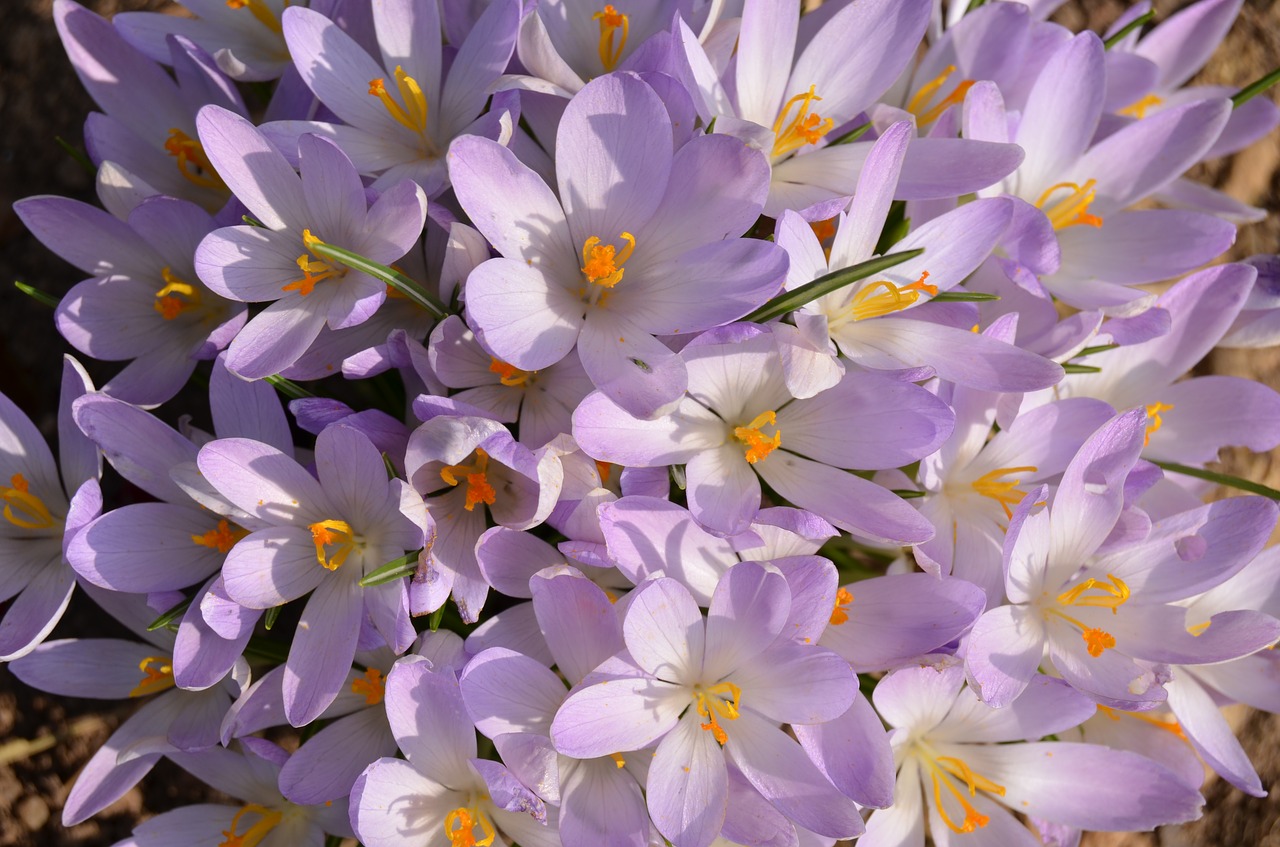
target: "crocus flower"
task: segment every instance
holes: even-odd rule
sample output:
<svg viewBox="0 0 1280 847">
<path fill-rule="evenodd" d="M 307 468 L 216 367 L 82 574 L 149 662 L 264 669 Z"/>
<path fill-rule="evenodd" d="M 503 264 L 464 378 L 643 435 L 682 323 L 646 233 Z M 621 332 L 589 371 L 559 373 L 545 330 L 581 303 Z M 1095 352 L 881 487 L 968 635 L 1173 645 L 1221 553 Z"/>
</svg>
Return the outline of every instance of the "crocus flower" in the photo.
<svg viewBox="0 0 1280 847">
<path fill-rule="evenodd" d="M 497 142 L 475 137 L 461 138 L 450 150 L 450 169 L 459 202 L 502 257 L 482 263 L 467 279 L 464 295 L 469 323 L 497 358 L 523 371 L 541 370 L 561 360 L 577 345 L 582 364 L 594 385 L 637 416 L 649 417 L 669 406 L 683 393 L 687 377 L 683 362 L 654 335 L 687 335 L 740 318 L 779 290 L 786 260 L 780 249 L 764 241 L 736 238 L 758 219 L 769 173 L 762 154 L 731 138 L 699 137 L 672 153 L 672 121 L 659 95 L 638 77 L 616 73 L 595 80 L 571 101 L 561 122 L 556 147 L 558 198 L 542 179 Z"/>
<path fill-rule="evenodd" d="M 186 37 L 212 55 L 220 69 L 231 78 L 240 81 L 276 80 L 292 64 L 282 31 L 281 15 L 290 0 L 183 0 L 182 4 L 194 17 L 152 12 L 124 12 L 114 17 L 113 22 L 123 37 L 154 61 L 168 65 L 169 56 L 166 44 L 168 35 L 180 35 Z"/>
<path fill-rule="evenodd" d="M 242 225 L 215 230 L 200 243 L 194 262 L 201 280 L 221 296 L 244 302 L 272 302 L 240 331 L 228 350 L 228 368 L 246 378 L 254 379 L 278 373 L 301 358 L 326 324 L 334 330 L 356 325 L 370 317 L 386 299 L 386 284 L 312 252 L 316 242 L 330 242 L 387 265 L 407 253 L 420 236 L 425 220 L 426 199 L 418 185 L 406 180 L 389 187 L 370 206 L 363 186 L 349 159 L 333 143 L 313 135 L 300 139 L 301 177 L 250 122 L 224 109 L 209 106 L 198 118 L 202 142 L 218 171 L 261 226 Z"/>
</svg>

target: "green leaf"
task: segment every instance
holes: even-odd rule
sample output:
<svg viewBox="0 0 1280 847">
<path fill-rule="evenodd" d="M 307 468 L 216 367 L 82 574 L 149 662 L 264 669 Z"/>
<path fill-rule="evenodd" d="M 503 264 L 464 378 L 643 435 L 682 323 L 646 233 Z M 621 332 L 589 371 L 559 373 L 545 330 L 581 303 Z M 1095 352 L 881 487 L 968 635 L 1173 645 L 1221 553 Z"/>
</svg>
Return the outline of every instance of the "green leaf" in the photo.
<svg viewBox="0 0 1280 847">
<path fill-rule="evenodd" d="M 89 158 L 81 151 L 59 136 L 55 136 L 55 142 L 69 155 L 89 173 L 96 176 L 97 168 Z"/>
<path fill-rule="evenodd" d="M 394 268 L 383 265 L 351 251 L 327 243 L 319 242 L 310 247 L 314 253 L 339 262 L 351 268 L 374 277 L 384 282 L 413 302 L 439 319 L 447 317 L 449 312 L 443 303 L 414 280 Z"/>
<path fill-rule="evenodd" d="M 908 489 L 891 489 L 891 492 L 904 499 L 911 499 L 922 498 L 926 496 L 926 492 Z"/>
<path fill-rule="evenodd" d="M 1280 501 L 1280 491 L 1242 478 L 1226 474 L 1164 461 L 1151 460 L 1153 464 L 1167 471 L 1197 478 L 1267 497 L 1273 500 Z"/>
<path fill-rule="evenodd" d="M 1098 373 L 1102 372 L 1102 368 L 1100 367 L 1069 363 L 1063 365 L 1064 372 L 1068 374 L 1085 374 Z"/>
<path fill-rule="evenodd" d="M 859 139 L 871 129 L 871 124 L 867 123 L 857 127 L 847 132 L 830 142 L 828 146 L 835 146 L 850 143 Z"/>
<path fill-rule="evenodd" d="M 369 573 L 359 580 L 359 585 L 363 587 L 371 587 L 389 583 L 413 574 L 416 569 L 421 548 L 391 561 Z"/>
<path fill-rule="evenodd" d="M 279 375 L 272 375 L 265 377 L 265 381 L 272 385 L 281 394 L 291 399 L 302 399 L 316 397 L 313 393 L 302 387 L 296 383 Z"/>
<path fill-rule="evenodd" d="M 682 491 L 687 490 L 687 479 L 684 465 L 672 465 L 670 468 L 670 475 L 677 488 Z"/>
<path fill-rule="evenodd" d="M 191 598 L 185 598 L 167 610 L 159 616 L 146 627 L 147 632 L 151 632 L 163 628 L 169 627 L 174 621 L 184 614 L 191 602 Z"/>
<path fill-rule="evenodd" d="M 1237 108 L 1249 100 L 1262 93 L 1280 81 L 1280 68 L 1277 68 L 1253 83 L 1245 87 L 1231 98 L 1233 108 Z"/>
<path fill-rule="evenodd" d="M 28 296 L 44 305 L 54 308 L 58 306 L 59 300 L 55 297 L 32 286 L 22 282 L 14 280 L 14 284 L 17 289 Z"/>
<path fill-rule="evenodd" d="M 879 256 L 853 266 L 830 273 L 791 291 L 780 294 L 747 316 L 742 320 L 763 323 L 791 312 L 812 301 L 920 255 L 924 252 L 923 247 L 884 256 Z"/>
<path fill-rule="evenodd" d="M 902 201 L 892 201 L 884 226 L 873 251 L 874 255 L 883 255 L 889 253 L 890 249 L 905 237 L 910 227 L 910 219 L 906 217 L 906 203 Z"/>
<path fill-rule="evenodd" d="M 435 632 L 439 630 L 442 621 L 444 617 L 446 606 L 444 604 L 429 616 L 428 625 L 430 632 Z"/>
<path fill-rule="evenodd" d="M 242 221 L 247 225 L 258 228 L 266 228 L 261 222 L 246 214 L 241 216 Z"/>
<path fill-rule="evenodd" d="M 386 452 L 382 452 L 381 454 L 388 480 L 391 480 L 397 478 L 397 472 Z"/>
<path fill-rule="evenodd" d="M 1135 19 L 1104 41 L 1104 48 L 1108 50 L 1117 44 L 1132 32 L 1155 18 L 1155 11 L 1149 11 Z"/>
<path fill-rule="evenodd" d="M 1088 356 L 1118 348 L 1121 345 L 1114 343 L 1099 345 L 1084 348 L 1072 358 L 1079 358 Z"/>
<path fill-rule="evenodd" d="M 267 609 L 264 616 L 264 627 L 267 631 L 271 630 L 277 621 L 281 612 L 283 605 L 272 607 Z"/>
<path fill-rule="evenodd" d="M 977 292 L 951 291 L 945 291 L 937 294 L 930 298 L 930 302 L 984 302 L 997 301 L 1001 299 L 999 295 Z"/>
</svg>

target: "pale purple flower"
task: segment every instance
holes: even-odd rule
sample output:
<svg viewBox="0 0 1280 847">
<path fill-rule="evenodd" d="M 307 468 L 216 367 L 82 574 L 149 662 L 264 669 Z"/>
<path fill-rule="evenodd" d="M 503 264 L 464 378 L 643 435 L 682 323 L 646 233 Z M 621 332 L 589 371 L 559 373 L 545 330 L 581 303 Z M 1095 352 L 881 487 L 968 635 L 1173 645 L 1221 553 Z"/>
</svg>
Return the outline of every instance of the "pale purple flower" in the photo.
<svg viewBox="0 0 1280 847">
<path fill-rule="evenodd" d="M 162 64 L 170 64 L 166 43 L 169 35 L 184 36 L 199 45 L 212 56 L 223 73 L 239 81 L 277 80 L 292 64 L 282 31 L 281 15 L 290 0 L 182 0 L 181 4 L 192 16 L 150 12 L 124 12 L 114 17 L 113 22 L 124 38 L 153 60 Z"/>
</svg>

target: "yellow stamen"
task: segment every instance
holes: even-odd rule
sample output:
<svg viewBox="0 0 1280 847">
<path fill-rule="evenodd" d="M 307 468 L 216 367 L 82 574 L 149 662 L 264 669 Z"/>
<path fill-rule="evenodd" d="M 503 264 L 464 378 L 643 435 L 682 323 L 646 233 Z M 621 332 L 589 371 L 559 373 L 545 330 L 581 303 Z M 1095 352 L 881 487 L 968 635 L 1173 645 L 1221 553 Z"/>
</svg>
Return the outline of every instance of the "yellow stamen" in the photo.
<svg viewBox="0 0 1280 847">
<path fill-rule="evenodd" d="M 319 564 L 328 570 L 335 571 L 342 565 L 355 546 L 355 537 L 351 526 L 345 521 L 331 519 L 310 524 L 308 528 L 311 532 Z M 337 546 L 336 550 L 332 552 L 327 551 L 330 546 Z"/>
<path fill-rule="evenodd" d="M 963 101 L 969 89 L 974 84 L 975 80 L 963 80 L 944 98 L 936 105 L 929 107 L 934 94 L 945 85 L 950 76 L 956 71 L 956 65 L 948 65 L 941 73 L 921 87 L 907 105 L 907 110 L 917 118 L 917 127 L 922 128 L 936 120 L 948 108 Z"/>
<path fill-rule="evenodd" d="M 600 479 L 601 485 L 607 484 L 608 481 L 614 467 L 614 464 L 596 459 L 595 464 Z"/>
<path fill-rule="evenodd" d="M 164 144 L 165 151 L 175 158 L 178 170 L 185 179 L 200 187 L 222 191 L 228 191 L 227 187 L 210 162 L 200 142 L 192 138 L 177 128 L 171 128 L 167 139 Z"/>
<path fill-rule="evenodd" d="M 143 674 L 143 678 L 129 693 L 129 697 L 139 697 L 157 693 L 173 687 L 174 683 L 171 658 L 164 656 L 148 656 L 139 663 L 138 668 Z"/>
<path fill-rule="evenodd" d="M 525 385 L 528 380 L 536 371 L 526 371 L 492 357 L 489 370 L 499 376 L 499 380 L 501 385 L 512 387 Z"/>
<path fill-rule="evenodd" d="M 487 479 L 487 470 L 489 459 L 487 452 L 481 448 L 476 448 L 473 454 L 475 458 L 474 463 L 445 466 L 440 471 L 441 478 L 446 484 L 457 487 L 461 477 L 465 479 L 467 487 L 464 507 L 466 511 L 472 511 L 481 503 L 492 506 L 496 498 L 496 492 Z"/>
<path fill-rule="evenodd" d="M 1144 446 L 1148 446 L 1152 435 L 1160 430 L 1163 424 L 1161 416 L 1162 412 L 1170 411 L 1174 409 L 1174 405 L 1164 404 L 1160 402 L 1156 402 L 1145 407 L 1146 413 L 1151 420 L 1145 430 L 1144 439 Z"/>
<path fill-rule="evenodd" d="M 828 117 L 824 119 L 817 112 L 810 112 L 810 108 L 813 103 L 823 99 L 815 93 L 815 86 L 811 85 L 807 92 L 793 96 L 783 107 L 774 124 L 775 143 L 772 152 L 773 157 L 783 156 L 809 144 L 815 144 L 834 127 L 834 120 Z M 787 118 L 794 106 L 797 110 L 794 118 L 787 123 Z"/>
<path fill-rule="evenodd" d="M 1034 205 L 1044 211 L 1055 230 L 1059 230 L 1078 225 L 1101 227 L 1103 223 L 1102 218 L 1086 213 L 1096 196 L 1095 180 L 1091 179 L 1081 185 L 1070 182 L 1058 183 L 1045 190 Z M 1064 189 L 1070 189 L 1069 194 L 1046 209 L 1046 205 L 1052 196 Z"/>
<path fill-rule="evenodd" d="M 1086 644 L 1088 654 L 1095 658 L 1100 657 L 1106 649 L 1115 648 L 1116 640 L 1113 635 L 1103 630 L 1095 628 L 1086 628 L 1082 633 L 1082 637 Z"/>
<path fill-rule="evenodd" d="M 841 586 L 837 592 L 836 598 L 829 621 L 831 625 L 840 625 L 847 622 L 849 618 L 847 607 L 854 602 L 854 595 L 845 588 Z"/>
<path fill-rule="evenodd" d="M 973 489 L 979 494 L 996 500 L 1002 507 L 1008 519 L 1012 516 L 1011 506 L 1016 506 L 1028 493 L 1016 487 L 1020 484 L 1020 479 L 1004 480 L 999 478 L 1009 474 L 1033 473 L 1037 471 L 1036 466 L 1020 466 L 995 469 L 980 477 L 972 483 Z"/>
<path fill-rule="evenodd" d="M 256 847 L 281 821 L 283 816 L 280 811 L 269 809 L 261 805 L 249 803 L 239 809 L 232 819 L 229 829 L 221 832 L 225 839 L 219 843 L 218 847 Z M 259 815 L 258 819 L 243 832 L 238 833 L 242 818 L 247 815 Z"/>
<path fill-rule="evenodd" d="M 353 680 L 351 687 L 352 692 L 364 696 L 366 704 L 371 706 L 382 702 L 385 692 L 385 680 L 380 670 L 371 667 L 366 669 L 364 676 Z"/>
<path fill-rule="evenodd" d="M 1108 583 L 1098 579 L 1090 578 L 1057 596 L 1057 603 L 1066 606 L 1108 608 L 1115 614 L 1120 606 L 1130 598 L 1130 590 L 1125 582 L 1111 574 L 1107 574 Z M 1088 591 L 1096 591 L 1100 593 L 1085 596 Z"/>
<path fill-rule="evenodd" d="M 220 553 L 225 555 L 240 540 L 249 534 L 247 530 L 238 527 L 234 529 L 227 519 L 222 519 L 218 523 L 216 528 L 201 535 L 192 535 L 191 539 L 197 545 L 215 549 Z"/>
<path fill-rule="evenodd" d="M 1164 102 L 1162 98 L 1154 94 L 1149 94 L 1122 109 L 1118 110 L 1118 114 L 1128 115 L 1140 120 L 1144 118 L 1147 110 Z"/>
<path fill-rule="evenodd" d="M 860 321 L 895 313 L 915 304 L 923 293 L 931 297 L 938 295 L 937 287 L 925 282 L 930 273 L 925 270 L 915 282 L 901 286 L 882 280 L 864 286 L 854 293 L 848 304 L 837 313 L 829 318 L 829 325 L 832 329 L 848 321 Z"/>
<path fill-rule="evenodd" d="M 614 762 L 617 768 L 622 769 L 625 765 L 625 760 L 621 754 L 617 753 L 610 754 L 610 756 Z"/>
<path fill-rule="evenodd" d="M 600 37 L 598 47 L 598 54 L 605 72 L 612 72 L 619 62 L 626 44 L 629 32 L 629 16 L 621 13 L 612 5 L 606 5 L 603 10 L 592 15 L 592 19 L 598 22 L 600 30 Z M 615 34 L 619 35 L 615 44 Z"/>
<path fill-rule="evenodd" d="M 711 732 L 717 743 L 723 746 L 727 741 L 727 735 L 718 722 L 717 716 L 727 720 L 736 720 L 739 716 L 741 688 L 731 682 L 725 681 L 704 689 L 700 686 L 695 687 L 695 706 L 697 713 L 708 719 L 699 725 L 702 730 Z"/>
<path fill-rule="evenodd" d="M 837 228 L 835 217 L 824 220 L 810 223 L 810 227 L 819 241 L 824 242 L 829 239 L 834 237 Z"/>
<path fill-rule="evenodd" d="M 776 413 L 772 411 L 767 411 L 757 415 L 754 419 L 744 426 L 735 427 L 732 436 L 746 446 L 745 457 L 749 463 L 754 464 L 770 455 L 781 443 L 781 433 L 777 428 L 772 436 L 765 436 L 761 429 L 767 426 L 776 426 Z"/>
<path fill-rule="evenodd" d="M 600 237 L 592 236 L 585 241 L 582 252 L 583 265 L 581 271 L 591 283 L 610 289 L 622 280 L 625 270 L 623 266 L 633 252 L 636 242 L 634 237 L 628 232 L 621 232 L 620 237 L 627 245 L 617 252 L 613 245 L 601 245 Z"/>
<path fill-rule="evenodd" d="M 166 285 L 156 292 L 154 307 L 166 320 L 172 320 L 181 314 L 197 307 L 201 301 L 199 289 L 183 280 L 172 273 L 170 267 L 166 266 L 160 271 Z"/>
<path fill-rule="evenodd" d="M 1006 788 L 976 773 L 961 759 L 953 757 L 925 758 L 925 763 L 930 771 L 935 805 L 941 819 L 948 828 L 957 833 L 970 833 L 989 824 L 989 817 L 979 812 L 967 798 L 976 796 L 978 789 L 1000 796 L 1006 795 Z M 964 820 L 958 825 L 952 818 L 945 805 L 942 792 L 944 786 L 961 807 L 965 814 Z M 966 784 L 968 797 L 953 781 L 953 777 L 961 780 Z"/>
<path fill-rule="evenodd" d="M 332 263 L 328 260 L 315 255 L 314 246 L 323 243 L 321 239 L 314 236 L 309 229 L 304 229 L 302 234 L 303 242 L 309 253 L 305 253 L 299 256 L 296 263 L 303 274 L 302 278 L 286 284 L 281 290 L 285 292 L 296 291 L 304 297 L 312 293 L 316 284 L 332 277 L 345 275 L 346 268 Z"/>
<path fill-rule="evenodd" d="M 494 842 L 496 834 L 494 827 L 484 814 L 474 807 L 470 808 L 460 807 L 448 813 L 444 825 L 444 830 L 453 847 L 488 847 Z M 475 836 L 475 829 L 478 825 L 481 830 L 482 837 L 478 840 Z"/>
<path fill-rule="evenodd" d="M 10 479 L 10 488 L 0 487 L 0 502 L 4 502 L 3 516 L 9 523 L 20 528 L 35 530 L 53 528 L 57 522 L 41 498 L 29 492 L 29 483 L 21 473 L 14 473 Z"/>
<path fill-rule="evenodd" d="M 1203 622 L 1187 628 L 1188 633 L 1196 637 L 1200 636 L 1211 627 L 1212 620 L 1207 620 Z"/>
<path fill-rule="evenodd" d="M 1136 712 L 1113 709 L 1099 704 L 1096 709 L 1113 721 L 1119 721 L 1122 715 L 1138 720 L 1170 733 L 1185 741 L 1186 737 L 1177 720 L 1171 715 L 1156 715 L 1146 712 Z"/>
<path fill-rule="evenodd" d="M 370 80 L 368 94 L 379 99 L 393 119 L 411 131 L 421 134 L 425 133 L 429 107 L 419 83 L 398 65 L 394 73 L 398 92 L 404 105 L 396 101 L 386 89 L 385 80 L 381 78 Z"/>
</svg>

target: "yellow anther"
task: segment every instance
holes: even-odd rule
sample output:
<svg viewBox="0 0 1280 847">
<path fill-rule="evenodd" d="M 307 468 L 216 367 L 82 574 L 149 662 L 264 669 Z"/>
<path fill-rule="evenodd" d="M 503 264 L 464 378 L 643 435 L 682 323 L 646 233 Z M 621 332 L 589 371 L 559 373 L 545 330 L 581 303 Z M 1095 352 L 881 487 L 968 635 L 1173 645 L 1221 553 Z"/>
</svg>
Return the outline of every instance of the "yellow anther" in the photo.
<svg viewBox="0 0 1280 847">
<path fill-rule="evenodd" d="M 948 65 L 942 72 L 921 87 L 907 105 L 907 110 L 917 118 L 917 127 L 922 128 L 936 120 L 949 107 L 963 101 L 969 89 L 974 84 L 975 80 L 963 80 L 944 98 L 937 104 L 930 107 L 930 103 L 934 95 L 941 89 L 956 70 L 956 65 Z"/>
<path fill-rule="evenodd" d="M 351 685 L 351 691 L 356 694 L 365 696 L 365 704 L 371 706 L 382 702 L 385 692 L 385 680 L 380 670 L 371 667 L 366 669 L 364 675 L 354 680 Z"/>
<path fill-rule="evenodd" d="M 198 306 L 201 301 L 199 289 L 173 274 L 169 266 L 165 266 L 160 273 L 166 285 L 156 292 L 154 307 L 166 320 L 172 320 L 181 314 Z"/>
<path fill-rule="evenodd" d="M 835 217 L 810 223 L 810 226 L 816 237 L 820 242 L 824 242 L 834 237 L 837 229 L 836 219 Z"/>
<path fill-rule="evenodd" d="M 635 238 L 628 232 L 621 232 L 620 237 L 627 244 L 618 252 L 613 245 L 601 245 L 600 237 L 592 236 L 585 241 L 582 252 L 583 263 L 581 270 L 589 282 L 607 288 L 612 288 L 622 280 L 625 270 L 623 266 L 632 254 L 636 243 Z"/>
<path fill-rule="evenodd" d="M 14 473 L 10 479 L 10 487 L 0 487 L 0 502 L 4 502 L 3 516 L 10 524 L 25 529 L 39 530 L 52 528 L 58 523 L 41 498 L 29 492 L 29 484 L 22 473 Z"/>
<path fill-rule="evenodd" d="M 707 723 L 701 723 L 700 728 L 705 731 L 710 731 L 717 742 L 722 746 L 727 742 L 727 735 L 718 721 L 717 717 L 727 720 L 736 720 L 740 714 L 739 710 L 741 693 L 740 687 L 730 682 L 726 681 L 706 688 L 699 686 L 695 687 L 695 708 L 698 713 L 707 719 Z"/>
<path fill-rule="evenodd" d="M 829 619 L 831 625 L 840 625 L 846 623 L 849 619 L 847 607 L 854 602 L 855 596 L 843 586 L 838 589 L 832 612 Z"/>
<path fill-rule="evenodd" d="M 138 668 L 143 674 L 142 680 L 129 692 L 129 697 L 139 697 L 157 693 L 168 689 L 174 686 L 172 660 L 166 656 L 148 656 L 139 663 Z"/>
<path fill-rule="evenodd" d="M 1172 715 L 1158 714 L 1152 714 L 1148 712 L 1136 712 L 1112 709 L 1098 704 L 1097 711 L 1114 721 L 1119 721 L 1122 715 L 1141 721 L 1156 728 L 1170 733 L 1185 741 L 1186 737 L 1179 723 Z"/>
<path fill-rule="evenodd" d="M 624 767 L 626 763 L 622 755 L 618 753 L 610 754 L 610 758 L 614 761 L 616 767 L 620 769 Z"/>
<path fill-rule="evenodd" d="M 994 499 L 1001 505 L 1008 519 L 1012 516 L 1011 506 L 1016 506 L 1028 493 L 1016 487 L 1020 484 L 1020 479 L 1005 480 L 1000 478 L 1010 474 L 1033 473 L 1038 470 L 1034 465 L 994 469 L 973 481 L 972 487 L 978 494 Z"/>
<path fill-rule="evenodd" d="M 1114 614 L 1130 597 L 1130 589 L 1124 581 L 1111 574 L 1107 574 L 1106 581 L 1090 578 L 1057 596 L 1057 602 L 1064 606 L 1110 608 Z M 1086 594 L 1091 591 L 1096 591 L 1096 594 Z"/>
<path fill-rule="evenodd" d="M 1086 213 L 1096 196 L 1095 180 L 1091 179 L 1081 185 L 1071 182 L 1058 183 L 1045 190 L 1034 205 L 1043 210 L 1056 231 L 1078 225 L 1101 227 L 1103 223 L 1102 218 Z M 1065 189 L 1071 191 L 1067 196 L 1046 207 L 1053 195 Z"/>
<path fill-rule="evenodd" d="M 344 521 L 332 519 L 309 524 L 309 526 L 316 552 L 318 563 L 328 570 L 335 571 L 342 565 L 355 546 L 355 535 L 350 525 Z M 329 547 L 337 547 L 332 552 Z"/>
<path fill-rule="evenodd" d="M 221 831 L 224 838 L 217 847 L 257 847 L 263 840 L 281 821 L 283 816 L 280 811 L 269 809 L 261 805 L 250 803 L 240 808 L 233 817 L 228 830 Z M 243 818 L 248 815 L 258 815 L 257 819 L 242 832 L 238 832 Z"/>
<path fill-rule="evenodd" d="M 395 70 L 394 75 L 401 102 L 397 102 L 386 89 L 384 78 L 370 79 L 368 94 L 378 98 L 392 118 L 411 131 L 421 134 L 425 133 L 428 118 L 429 106 L 419 83 L 398 65 Z"/>
<path fill-rule="evenodd" d="M 761 431 L 767 426 L 776 426 L 776 412 L 768 410 L 758 415 L 746 425 L 735 427 L 732 436 L 746 446 L 745 457 L 749 463 L 754 464 L 770 455 L 781 443 L 781 433 L 776 428 L 772 436 L 767 436 Z"/>
<path fill-rule="evenodd" d="M 478 808 L 460 807 L 448 813 L 444 823 L 444 830 L 453 847 L 488 847 L 494 843 L 496 833 L 492 824 Z M 479 826 L 482 838 L 477 839 L 474 832 Z"/>
<path fill-rule="evenodd" d="M 592 15 L 592 19 L 599 23 L 600 37 L 598 45 L 598 53 L 605 73 L 614 70 L 621 58 L 629 33 L 629 19 L 627 15 L 618 11 L 613 5 L 606 5 L 602 10 Z"/>
<path fill-rule="evenodd" d="M 192 138 L 178 128 L 171 128 L 167 139 L 164 144 L 165 151 L 175 158 L 178 170 L 185 179 L 200 187 L 222 191 L 228 190 L 226 185 L 216 172 L 208 158 L 200 142 Z"/>
<path fill-rule="evenodd" d="M 1088 654 L 1096 658 L 1101 656 L 1106 649 L 1115 648 L 1116 640 L 1113 635 L 1103 630 L 1095 628 L 1086 628 L 1082 633 L 1082 637 L 1086 644 Z"/>
<path fill-rule="evenodd" d="M 1147 110 L 1164 102 L 1162 98 L 1154 94 L 1149 94 L 1122 109 L 1118 110 L 1118 114 L 1131 116 L 1139 120 L 1144 118 Z"/>
<path fill-rule="evenodd" d="M 847 305 L 829 318 L 829 327 L 833 329 L 851 320 L 856 322 L 895 313 L 911 306 L 917 302 L 923 293 L 933 298 L 938 292 L 937 287 L 925 282 L 930 273 L 925 270 L 917 280 L 909 284 L 901 286 L 882 280 L 864 286 L 854 293 Z"/>
<path fill-rule="evenodd" d="M 1146 414 L 1151 420 L 1145 430 L 1144 437 L 1144 446 L 1149 445 L 1151 436 L 1162 428 L 1163 422 L 1161 416 L 1162 412 L 1170 411 L 1174 409 L 1174 405 L 1157 402 L 1145 406 Z"/>
<path fill-rule="evenodd" d="M 247 530 L 237 527 L 233 529 L 231 525 L 227 519 L 222 519 L 218 523 L 216 528 L 200 535 L 192 535 L 191 540 L 197 545 L 215 549 L 220 553 L 225 555 L 240 540 L 249 534 Z"/>
<path fill-rule="evenodd" d="M 487 472 L 489 457 L 486 451 L 477 447 L 474 452 L 474 461 L 470 464 L 447 465 L 440 470 L 441 479 L 447 484 L 456 487 L 463 478 L 467 482 L 464 509 L 470 512 L 479 504 L 493 505 L 497 493 L 487 479 Z"/>
<path fill-rule="evenodd" d="M 978 789 L 1003 797 L 1007 791 L 1005 787 L 977 774 L 961 759 L 954 757 L 927 757 L 925 761 L 931 776 L 935 806 L 944 824 L 953 831 L 959 833 L 970 833 L 989 824 L 989 817 L 979 812 L 967 798 L 976 796 Z M 943 786 L 959 804 L 965 815 L 963 821 L 957 824 L 947 810 L 942 793 Z M 953 781 L 953 776 L 965 782 L 968 796 Z"/>
<path fill-rule="evenodd" d="M 500 384 L 511 387 L 524 386 L 529 379 L 537 371 L 525 371 L 491 356 L 490 371 L 498 375 Z"/>
<path fill-rule="evenodd" d="M 1201 623 L 1187 628 L 1187 632 L 1195 637 L 1199 637 L 1210 628 L 1212 622 L 1211 620 L 1207 620 Z"/>
<path fill-rule="evenodd" d="M 775 143 L 771 153 L 773 157 L 783 156 L 810 144 L 815 144 L 834 127 L 834 120 L 830 118 L 822 118 L 818 113 L 809 111 L 812 104 L 823 99 L 815 93 L 815 86 L 811 85 L 807 92 L 794 96 L 785 103 L 774 124 Z M 796 115 L 787 123 L 787 119 L 794 107 Z"/>
<path fill-rule="evenodd" d="M 286 284 L 281 290 L 285 292 L 296 291 L 304 297 L 312 293 L 316 284 L 332 277 L 345 275 L 347 268 L 332 263 L 326 259 L 316 256 L 314 247 L 324 242 L 313 235 L 309 229 L 304 229 L 302 235 L 303 242 L 308 252 L 299 256 L 296 263 L 303 274 L 302 278 Z"/>
</svg>

